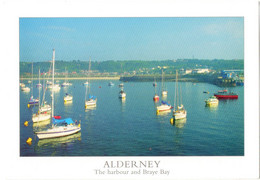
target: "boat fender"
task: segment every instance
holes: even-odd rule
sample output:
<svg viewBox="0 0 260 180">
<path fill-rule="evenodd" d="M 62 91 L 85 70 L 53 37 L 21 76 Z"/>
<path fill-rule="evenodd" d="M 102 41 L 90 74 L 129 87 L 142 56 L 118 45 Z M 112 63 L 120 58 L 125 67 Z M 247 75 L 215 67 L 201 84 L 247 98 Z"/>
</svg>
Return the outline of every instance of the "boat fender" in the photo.
<svg viewBox="0 0 260 180">
<path fill-rule="evenodd" d="M 30 104 L 28 104 L 27 106 L 29 109 L 30 105 Z"/>
<path fill-rule="evenodd" d="M 78 128 L 79 127 L 82 125 L 78 124 Z"/>
<path fill-rule="evenodd" d="M 31 145 L 32 143 L 32 138 L 29 137 L 26 141 L 27 144 Z"/>
</svg>

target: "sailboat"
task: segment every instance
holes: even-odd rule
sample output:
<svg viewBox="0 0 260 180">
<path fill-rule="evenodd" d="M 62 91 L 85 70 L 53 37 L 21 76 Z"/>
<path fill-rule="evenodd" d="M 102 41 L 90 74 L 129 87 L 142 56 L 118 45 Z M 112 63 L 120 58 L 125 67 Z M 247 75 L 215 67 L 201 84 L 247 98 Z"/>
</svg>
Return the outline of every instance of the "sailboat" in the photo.
<svg viewBox="0 0 260 180">
<path fill-rule="evenodd" d="M 33 122 L 36 123 L 34 122 L 39 122 L 47 120 L 51 118 L 50 114 L 46 112 L 40 112 L 40 108 L 41 108 L 39 104 L 39 108 L 38 113 L 33 114 L 32 119 Z M 40 101 L 40 87 L 39 89 L 39 103 Z M 40 78 L 40 68 L 39 70 L 39 80 Z M 40 80 L 39 83 L 40 85 Z M 43 99 L 44 101 L 44 98 Z"/>
<path fill-rule="evenodd" d="M 64 97 L 64 102 L 68 102 L 73 100 L 73 96 L 67 93 L 66 93 Z"/>
<path fill-rule="evenodd" d="M 52 110 L 51 114 L 52 120 L 52 127 L 44 131 L 40 131 L 36 132 L 36 134 L 39 139 L 43 139 L 61 137 L 66 136 L 77 133 L 78 132 L 81 130 L 80 124 L 75 123 L 71 118 L 60 119 L 56 119 L 54 115 L 54 88 L 52 88 Z M 53 61 L 52 59 L 53 65 L 52 83 L 54 86 L 54 73 L 55 55 L 55 51 L 53 48 Z"/>
<path fill-rule="evenodd" d="M 156 91 L 156 87 L 157 85 L 154 77 L 154 83 L 153 84 L 155 92 L 155 94 L 153 98 L 154 101 L 159 101 L 159 96 Z"/>
<path fill-rule="evenodd" d="M 169 103 L 165 101 L 161 101 L 161 105 L 156 107 L 157 111 L 155 112 L 159 113 L 165 111 L 169 111 L 173 108 Z"/>
<path fill-rule="evenodd" d="M 40 68 L 39 71 L 39 83 L 35 86 L 39 88 L 43 86 L 42 85 L 40 82 Z"/>
<path fill-rule="evenodd" d="M 97 100 L 98 99 L 94 96 L 90 94 L 90 84 L 89 80 L 87 80 L 88 84 L 88 86 L 86 86 L 85 97 L 85 108 L 93 106 L 96 106 Z M 89 76 L 91 64 L 91 59 L 89 59 L 89 67 L 88 76 Z"/>
<path fill-rule="evenodd" d="M 62 87 L 66 87 L 72 85 L 71 83 L 67 82 L 68 75 L 68 71 L 67 73 L 66 69 L 65 67 L 66 78 L 65 76 L 65 83 L 64 81 L 61 85 Z"/>
<path fill-rule="evenodd" d="M 33 62 L 32 65 L 32 84 L 31 82 L 32 86 L 32 94 L 30 98 L 27 107 L 28 105 L 28 109 L 31 105 L 39 105 L 39 99 L 34 99 L 33 96 Z"/>
<path fill-rule="evenodd" d="M 164 89 L 164 83 L 163 72 L 163 68 L 162 70 L 162 96 L 167 96 L 168 91 Z"/>
<path fill-rule="evenodd" d="M 176 69 L 176 77 L 175 92 L 175 99 L 174 104 L 173 117 L 175 120 L 180 119 L 186 118 L 187 114 L 187 112 L 184 108 L 183 104 L 182 103 L 181 90 L 181 88 L 179 93 L 178 84 L 178 72 Z"/>
<path fill-rule="evenodd" d="M 123 87 L 122 87 L 119 93 L 119 98 L 124 99 L 126 98 L 126 94 L 123 89 Z"/>
</svg>

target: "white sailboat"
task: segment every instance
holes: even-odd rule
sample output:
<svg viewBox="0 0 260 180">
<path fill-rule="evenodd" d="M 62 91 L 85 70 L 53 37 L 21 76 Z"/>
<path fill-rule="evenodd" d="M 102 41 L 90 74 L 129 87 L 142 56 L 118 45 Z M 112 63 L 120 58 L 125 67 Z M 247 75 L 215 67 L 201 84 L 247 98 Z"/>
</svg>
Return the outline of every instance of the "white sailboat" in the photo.
<svg viewBox="0 0 260 180">
<path fill-rule="evenodd" d="M 51 116 L 50 113 L 44 112 L 40 112 L 40 106 L 39 104 L 39 109 L 37 113 L 33 114 L 32 119 L 32 120 L 34 123 L 43 121 L 48 120 L 52 117 Z M 39 103 L 40 101 L 40 87 L 39 89 Z M 40 68 L 39 70 L 39 80 L 40 78 Z"/>
<path fill-rule="evenodd" d="M 72 101 L 73 100 L 73 96 L 67 93 L 66 94 L 64 97 L 64 102 Z"/>
<path fill-rule="evenodd" d="M 162 71 L 162 88 L 161 86 L 162 90 L 162 96 L 167 96 L 168 92 L 165 88 L 164 85 L 163 71 L 163 68 Z"/>
<path fill-rule="evenodd" d="M 66 75 L 65 80 L 66 81 L 61 84 L 62 87 L 66 87 L 72 85 L 72 84 L 67 81 L 68 76 L 68 72 L 66 71 L 66 67 L 65 70 Z"/>
<path fill-rule="evenodd" d="M 42 85 L 40 82 L 40 68 L 39 71 L 39 83 L 35 86 L 39 88 L 43 86 Z"/>
<path fill-rule="evenodd" d="M 54 112 L 54 91 L 52 87 L 52 111 L 51 115 L 52 119 L 52 127 L 44 131 L 42 131 L 36 132 L 36 134 L 39 139 L 43 139 L 61 137 L 66 136 L 77 133 L 78 132 L 81 130 L 80 124 L 76 124 L 71 118 L 61 119 L 55 119 Z M 54 84 L 54 72 L 55 54 L 55 50 L 53 50 L 53 65 L 52 84 Z"/>
<path fill-rule="evenodd" d="M 26 92 L 30 92 L 30 88 L 28 87 L 21 87 L 21 91 Z"/>
<path fill-rule="evenodd" d="M 211 97 L 205 100 L 206 106 L 217 106 L 219 102 L 219 101 L 215 96 L 211 96 Z"/>
<path fill-rule="evenodd" d="M 126 98 L 126 93 L 124 91 L 122 87 L 119 93 L 119 98 L 124 99 Z"/>
<path fill-rule="evenodd" d="M 27 107 L 28 105 L 28 109 L 31 105 L 39 105 L 39 99 L 34 99 L 33 96 L 33 62 L 32 64 L 32 76 L 31 87 L 32 91 L 31 92 L 31 97 L 30 98 Z"/>
<path fill-rule="evenodd" d="M 176 69 L 176 77 L 175 92 L 175 99 L 174 104 L 173 117 L 175 120 L 180 119 L 186 118 L 187 114 L 187 112 L 184 108 L 183 103 L 182 105 L 181 89 L 180 87 L 180 91 L 179 93 L 178 82 L 178 72 Z"/>
<path fill-rule="evenodd" d="M 88 84 L 88 86 L 86 86 L 85 97 L 85 108 L 92 107 L 92 106 L 96 106 L 97 100 L 98 99 L 94 96 L 90 94 L 90 84 L 89 80 L 87 80 Z M 89 61 L 89 67 L 88 76 L 89 76 L 91 64 L 91 58 Z"/>
</svg>

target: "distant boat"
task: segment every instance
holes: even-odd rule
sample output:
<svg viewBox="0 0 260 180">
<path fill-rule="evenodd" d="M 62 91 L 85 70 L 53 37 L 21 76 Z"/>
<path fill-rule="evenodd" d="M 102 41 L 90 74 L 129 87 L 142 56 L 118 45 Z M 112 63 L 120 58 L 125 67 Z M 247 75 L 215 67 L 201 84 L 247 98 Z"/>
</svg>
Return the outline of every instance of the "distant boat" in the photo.
<svg viewBox="0 0 260 180">
<path fill-rule="evenodd" d="M 120 82 L 119 87 L 124 87 L 124 85 L 125 84 L 121 83 Z"/>
<path fill-rule="evenodd" d="M 36 134 L 39 139 L 43 139 L 61 137 L 66 136 L 77 133 L 78 132 L 81 130 L 80 124 L 75 123 L 71 118 L 61 119 L 56 119 L 54 115 L 54 89 L 52 89 L 52 110 L 51 114 L 52 120 L 52 127 L 46 130 L 36 132 Z M 54 85 L 54 70 L 55 54 L 55 50 L 53 50 L 53 70 L 52 81 Z"/>
<path fill-rule="evenodd" d="M 154 76 L 154 81 L 153 86 L 156 87 L 157 85 L 155 78 Z"/>
<path fill-rule="evenodd" d="M 72 101 L 73 100 L 73 96 L 67 93 L 66 94 L 64 98 L 64 102 Z"/>
<path fill-rule="evenodd" d="M 89 84 L 87 80 L 84 84 L 85 85 L 87 86 Z"/>
<path fill-rule="evenodd" d="M 238 99 L 238 94 L 231 92 L 227 92 L 227 90 L 223 91 L 218 91 L 218 93 L 215 93 L 214 96 L 215 96 L 219 99 Z"/>
<path fill-rule="evenodd" d="M 48 89 L 52 89 L 52 87 L 54 91 L 59 91 L 60 89 L 60 85 L 58 84 L 53 84 L 52 86 L 52 84 L 48 86 Z"/>
<path fill-rule="evenodd" d="M 114 86 L 114 83 L 113 82 L 109 82 L 108 86 Z"/>
<path fill-rule="evenodd" d="M 156 112 L 158 113 L 164 111 L 168 111 L 172 109 L 173 108 L 169 103 L 165 101 L 161 101 L 161 105 L 159 107 L 158 105 L 156 109 L 158 110 Z"/>
<path fill-rule="evenodd" d="M 211 96 L 211 97 L 205 100 L 206 106 L 214 106 L 218 105 L 219 101 L 215 96 Z"/>
<path fill-rule="evenodd" d="M 52 85 L 52 82 L 51 81 L 47 81 L 46 84 L 48 85 Z"/>
<path fill-rule="evenodd" d="M 209 91 L 203 91 L 203 93 L 205 93 L 209 94 Z"/>
<path fill-rule="evenodd" d="M 124 91 L 122 87 L 119 93 L 119 98 L 124 99 L 126 98 L 126 93 Z"/>
<path fill-rule="evenodd" d="M 20 87 L 22 88 L 26 86 L 25 85 L 24 83 L 20 83 Z"/>
<path fill-rule="evenodd" d="M 21 91 L 26 92 L 30 92 L 30 88 L 28 87 L 23 87 L 22 86 Z"/>
<path fill-rule="evenodd" d="M 167 96 L 168 92 L 165 88 L 164 86 L 164 82 L 163 69 L 162 70 L 162 88 L 161 86 L 162 90 L 162 96 Z"/>
<path fill-rule="evenodd" d="M 68 76 L 68 72 L 66 71 L 66 67 L 65 69 L 66 75 L 65 80 L 66 81 L 61 84 L 62 87 L 66 87 L 72 85 L 71 83 L 67 82 L 68 77 L 66 76 Z M 57 81 L 56 80 L 56 82 L 57 82 Z"/>
<path fill-rule="evenodd" d="M 40 68 L 39 70 L 39 82 L 40 83 L 36 84 L 37 89 L 38 88 L 42 87 L 42 84 L 40 82 Z"/>
<path fill-rule="evenodd" d="M 30 98 L 27 107 L 28 105 L 28 109 L 31 105 L 39 105 L 39 99 L 34 99 L 33 96 L 33 82 L 32 80 L 31 88 L 32 89 L 31 93 L 31 97 Z M 32 78 L 33 80 L 33 62 L 32 64 Z"/>
<path fill-rule="evenodd" d="M 174 105 L 173 116 L 174 120 L 186 118 L 187 114 L 187 112 L 184 108 L 183 103 L 182 105 L 181 91 L 181 87 L 179 90 L 178 83 L 178 72 L 176 69 L 176 75 L 175 92 L 175 98 Z"/>
<path fill-rule="evenodd" d="M 89 107 L 91 107 L 96 106 L 97 100 L 96 96 L 90 94 L 90 84 L 89 80 L 87 80 L 88 84 L 87 88 L 86 86 L 85 97 L 85 109 Z M 91 63 L 91 59 L 89 59 L 89 70 L 88 72 L 90 72 Z M 88 74 L 89 77 L 89 73 Z"/>
<path fill-rule="evenodd" d="M 154 101 L 159 101 L 159 96 L 156 91 L 156 86 L 158 85 L 154 85 L 155 94 L 153 98 Z M 156 83 L 155 81 L 154 83 Z"/>
<path fill-rule="evenodd" d="M 159 97 L 156 93 L 153 98 L 154 101 L 159 101 Z"/>
</svg>

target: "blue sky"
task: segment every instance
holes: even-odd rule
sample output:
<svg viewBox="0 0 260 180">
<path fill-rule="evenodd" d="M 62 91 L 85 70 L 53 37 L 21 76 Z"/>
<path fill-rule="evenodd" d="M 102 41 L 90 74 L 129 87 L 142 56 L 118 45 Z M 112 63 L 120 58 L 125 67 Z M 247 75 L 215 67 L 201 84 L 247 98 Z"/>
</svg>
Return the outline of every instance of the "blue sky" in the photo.
<svg viewBox="0 0 260 180">
<path fill-rule="evenodd" d="M 34 62 L 51 60 L 52 56 L 52 49 L 55 48 L 56 54 L 56 60 L 63 60 L 67 61 L 74 60 L 88 60 L 90 56 L 93 61 L 116 60 L 160 60 L 186 58 L 211 59 L 244 59 L 244 19 L 241 17 L 228 18 L 224 17 L 197 17 L 175 18 L 168 18 L 20 18 L 19 22 L 20 54 L 20 61 L 34 61 Z"/>
</svg>

